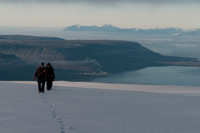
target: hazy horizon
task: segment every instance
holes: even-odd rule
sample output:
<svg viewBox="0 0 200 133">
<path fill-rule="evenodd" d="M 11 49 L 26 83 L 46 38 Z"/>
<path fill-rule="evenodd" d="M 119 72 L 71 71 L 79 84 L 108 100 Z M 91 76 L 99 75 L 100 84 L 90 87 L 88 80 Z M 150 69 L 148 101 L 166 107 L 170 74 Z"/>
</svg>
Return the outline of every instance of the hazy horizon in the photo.
<svg viewBox="0 0 200 133">
<path fill-rule="evenodd" d="M 159 29 L 182 29 L 184 31 L 193 31 L 198 30 L 200 29 L 200 25 L 199 27 L 190 28 L 184 27 L 186 28 L 174 27 L 170 27 L 172 26 L 166 27 L 122 27 L 111 24 L 107 24 L 107 23 L 101 25 L 89 24 L 90 25 L 84 24 L 80 24 L 76 23 L 76 24 L 67 25 L 63 26 L 0 26 L 0 28 L 7 29 L 11 28 L 12 30 L 12 28 L 15 29 L 34 29 L 36 30 L 41 28 L 44 29 L 53 29 L 60 30 L 58 29 L 62 30 L 67 27 L 76 26 L 74 25 L 85 26 L 94 26 L 101 27 L 105 25 L 111 25 L 118 28 L 125 29 L 140 29 L 144 30 Z"/>
</svg>

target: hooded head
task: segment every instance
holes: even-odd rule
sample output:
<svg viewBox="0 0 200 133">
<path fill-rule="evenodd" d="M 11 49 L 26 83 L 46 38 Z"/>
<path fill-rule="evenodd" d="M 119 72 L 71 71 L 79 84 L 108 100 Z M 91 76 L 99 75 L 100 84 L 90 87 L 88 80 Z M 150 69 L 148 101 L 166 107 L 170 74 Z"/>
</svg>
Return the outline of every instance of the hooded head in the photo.
<svg viewBox="0 0 200 133">
<path fill-rule="evenodd" d="M 41 62 L 41 66 L 44 66 L 44 62 Z"/>
<path fill-rule="evenodd" d="M 49 63 L 47 63 L 46 67 L 51 67 L 51 64 Z"/>
</svg>

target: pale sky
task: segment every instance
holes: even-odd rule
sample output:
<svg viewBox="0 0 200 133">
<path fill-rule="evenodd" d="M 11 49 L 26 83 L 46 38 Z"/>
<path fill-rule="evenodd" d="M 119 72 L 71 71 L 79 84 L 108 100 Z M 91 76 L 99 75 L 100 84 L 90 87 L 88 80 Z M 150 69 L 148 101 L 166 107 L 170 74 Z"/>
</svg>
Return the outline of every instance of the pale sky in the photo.
<svg viewBox="0 0 200 133">
<path fill-rule="evenodd" d="M 63 27 L 77 24 L 82 25 L 95 25 L 100 26 L 106 24 L 111 24 L 118 27 L 125 28 L 161 28 L 174 27 L 186 29 L 200 28 L 200 0 L 0 0 L 0 27 L 29 27 L 27 26 L 35 27 Z"/>
</svg>

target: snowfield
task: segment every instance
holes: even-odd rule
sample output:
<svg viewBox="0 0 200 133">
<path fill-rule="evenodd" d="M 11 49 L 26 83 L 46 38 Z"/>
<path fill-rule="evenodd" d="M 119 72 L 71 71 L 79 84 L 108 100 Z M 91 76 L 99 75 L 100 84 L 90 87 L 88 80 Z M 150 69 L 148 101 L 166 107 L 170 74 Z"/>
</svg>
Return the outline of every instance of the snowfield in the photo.
<svg viewBox="0 0 200 133">
<path fill-rule="evenodd" d="M 43 94 L 39 94 L 37 91 L 37 82 L 19 81 L 14 81 L 10 82 L 2 81 L 0 84 L 0 133 L 200 133 L 200 87 L 173 86 L 145 85 L 117 84 L 110 84 L 86 82 L 74 82 L 56 81 L 52 90 L 51 91 L 47 91 Z"/>
</svg>

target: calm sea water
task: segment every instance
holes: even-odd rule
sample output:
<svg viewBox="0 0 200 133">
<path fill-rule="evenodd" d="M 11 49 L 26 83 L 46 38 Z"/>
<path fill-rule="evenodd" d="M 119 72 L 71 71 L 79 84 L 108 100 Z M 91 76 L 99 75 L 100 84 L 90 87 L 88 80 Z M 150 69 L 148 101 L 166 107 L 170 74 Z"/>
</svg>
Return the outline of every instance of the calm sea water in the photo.
<svg viewBox="0 0 200 133">
<path fill-rule="evenodd" d="M 131 71 L 123 73 L 111 75 L 107 77 L 102 78 L 98 78 L 94 80 L 94 82 L 113 83 L 121 83 L 126 84 L 124 83 L 131 84 L 141 84 L 160 85 L 169 85 L 188 86 L 200 86 L 200 67 L 192 67 L 174 66 L 169 66 L 165 67 L 149 67 L 135 71 Z"/>
</svg>

